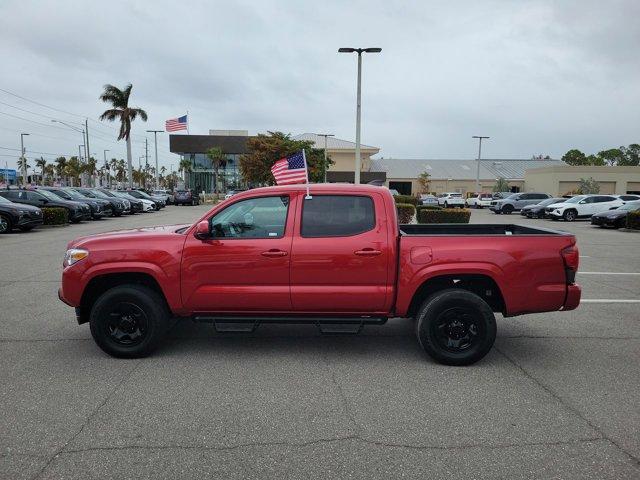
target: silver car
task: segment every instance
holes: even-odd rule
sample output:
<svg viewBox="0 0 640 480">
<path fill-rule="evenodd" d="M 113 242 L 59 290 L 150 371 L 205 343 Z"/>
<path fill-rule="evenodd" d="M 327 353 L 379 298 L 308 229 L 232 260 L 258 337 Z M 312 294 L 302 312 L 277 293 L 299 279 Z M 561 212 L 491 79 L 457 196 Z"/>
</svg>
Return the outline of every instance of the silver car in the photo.
<svg viewBox="0 0 640 480">
<path fill-rule="evenodd" d="M 510 214 L 528 205 L 536 204 L 551 197 L 549 194 L 543 193 L 527 192 L 529 193 L 515 193 L 503 199 L 493 200 L 489 208 L 497 214 Z"/>
</svg>

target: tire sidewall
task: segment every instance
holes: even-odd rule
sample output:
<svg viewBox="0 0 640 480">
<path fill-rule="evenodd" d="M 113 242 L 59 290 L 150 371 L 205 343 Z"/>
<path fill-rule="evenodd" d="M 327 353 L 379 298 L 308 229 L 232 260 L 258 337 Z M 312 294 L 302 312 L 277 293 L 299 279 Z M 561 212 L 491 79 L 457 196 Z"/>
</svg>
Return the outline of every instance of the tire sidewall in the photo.
<svg viewBox="0 0 640 480">
<path fill-rule="evenodd" d="M 460 289 L 448 289 L 436 293 L 425 300 L 418 312 L 416 319 L 416 333 L 419 343 L 426 353 L 439 363 L 456 366 L 468 365 L 476 362 L 483 358 L 491 349 L 495 341 L 497 328 L 493 312 L 487 303 L 474 293 Z M 483 335 L 477 344 L 462 352 L 451 352 L 444 349 L 440 346 L 431 331 L 432 324 L 445 309 L 463 305 L 476 311 L 481 322 Z"/>
<path fill-rule="evenodd" d="M 0 234 L 6 233 L 10 233 L 11 232 L 13 227 L 12 226 L 11 218 L 7 215 L 2 214 L 0 217 L 5 221 L 7 226 L 5 230 L 0 231 Z"/>
</svg>

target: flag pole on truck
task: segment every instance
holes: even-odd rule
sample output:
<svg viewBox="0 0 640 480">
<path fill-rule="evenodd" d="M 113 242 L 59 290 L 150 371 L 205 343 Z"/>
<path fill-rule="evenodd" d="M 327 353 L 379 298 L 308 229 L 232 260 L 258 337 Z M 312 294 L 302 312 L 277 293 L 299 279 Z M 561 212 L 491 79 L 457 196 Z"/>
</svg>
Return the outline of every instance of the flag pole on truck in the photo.
<svg viewBox="0 0 640 480">
<path fill-rule="evenodd" d="M 302 149 L 302 153 L 304 164 L 305 171 L 306 175 L 306 191 L 307 191 L 305 199 L 311 199 L 309 181 L 309 174 L 308 167 L 306 159 L 306 154 L 304 149 Z"/>
</svg>

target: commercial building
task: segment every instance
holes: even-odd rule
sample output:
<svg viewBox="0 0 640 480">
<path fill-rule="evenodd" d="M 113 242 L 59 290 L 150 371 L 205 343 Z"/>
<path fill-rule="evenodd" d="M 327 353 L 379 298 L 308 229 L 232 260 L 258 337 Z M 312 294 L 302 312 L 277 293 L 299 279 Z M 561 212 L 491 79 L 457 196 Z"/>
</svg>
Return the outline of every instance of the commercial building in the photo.
<svg viewBox="0 0 640 480">
<path fill-rule="evenodd" d="M 593 178 L 599 185 L 601 194 L 620 194 L 629 193 L 640 194 L 640 166 L 570 166 L 564 165 L 530 169 L 525 172 L 525 183 L 528 191 L 539 191 L 562 195 L 573 192 L 577 189 L 581 179 Z"/>
</svg>

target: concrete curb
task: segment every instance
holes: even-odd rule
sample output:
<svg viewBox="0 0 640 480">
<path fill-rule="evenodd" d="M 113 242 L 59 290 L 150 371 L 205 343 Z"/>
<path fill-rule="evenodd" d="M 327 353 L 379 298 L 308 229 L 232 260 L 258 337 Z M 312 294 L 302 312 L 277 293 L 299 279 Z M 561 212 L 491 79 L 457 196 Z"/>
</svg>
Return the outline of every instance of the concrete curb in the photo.
<svg viewBox="0 0 640 480">
<path fill-rule="evenodd" d="M 635 229 L 621 228 L 620 230 L 625 232 L 634 233 L 640 233 L 640 229 Z"/>
</svg>

